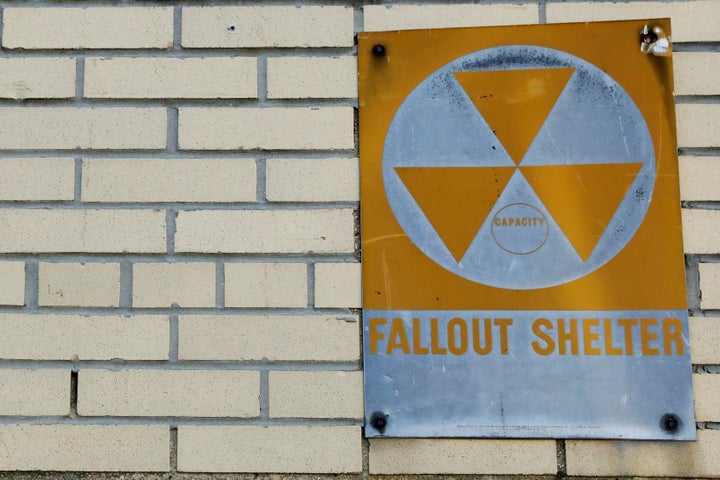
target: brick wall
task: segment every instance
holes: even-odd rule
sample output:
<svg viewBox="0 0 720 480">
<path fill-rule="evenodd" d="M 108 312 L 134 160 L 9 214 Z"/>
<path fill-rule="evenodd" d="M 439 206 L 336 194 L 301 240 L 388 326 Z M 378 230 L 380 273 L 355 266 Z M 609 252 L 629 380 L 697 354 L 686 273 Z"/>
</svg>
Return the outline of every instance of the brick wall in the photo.
<svg viewBox="0 0 720 480">
<path fill-rule="evenodd" d="M 343 1 L 259 2 L 120 1 L 62 2 L 21 0 L 0 2 L 2 21 L 0 64 L 0 433 L 0 478 L 16 471 L 95 472 L 149 472 L 147 478 L 196 478 L 197 473 L 426 474 L 541 475 L 720 477 L 720 213 L 720 0 L 597 2 L 533 1 L 468 3 Z M 355 121 L 356 94 L 355 32 L 418 28 L 546 23 L 662 16 L 672 17 L 680 163 L 698 432 L 697 443 L 524 440 L 363 440 L 360 341 L 360 270 L 358 246 L 358 168 Z"/>
</svg>

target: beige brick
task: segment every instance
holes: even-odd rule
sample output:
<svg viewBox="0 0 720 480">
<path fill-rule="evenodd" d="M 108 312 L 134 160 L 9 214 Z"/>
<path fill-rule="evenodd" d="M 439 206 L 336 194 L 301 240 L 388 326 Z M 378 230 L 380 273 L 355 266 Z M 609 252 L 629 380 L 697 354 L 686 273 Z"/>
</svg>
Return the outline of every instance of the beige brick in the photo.
<svg viewBox="0 0 720 480">
<path fill-rule="evenodd" d="M 315 266 L 315 307 L 359 308 L 362 306 L 361 291 L 361 265 L 358 263 L 317 263 Z"/>
<path fill-rule="evenodd" d="M 680 52 L 673 54 L 673 63 L 675 90 L 675 95 L 715 95 L 720 94 L 720 85 L 712 79 L 720 78 L 720 53 L 714 52 Z"/>
<path fill-rule="evenodd" d="M 84 108 L 64 107 L 0 107 L 0 149 L 162 149 L 166 148 L 167 126 L 167 114 L 165 108 L 101 107 Z"/>
<path fill-rule="evenodd" d="M 353 109 L 349 107 L 237 108 L 200 108 L 186 107 L 179 110 L 179 145 L 181 149 L 198 150 L 273 149 L 294 150 L 307 149 L 348 150 L 353 148 L 354 140 Z"/>
<path fill-rule="evenodd" d="M 0 434 L 0 470 L 11 471 L 19 470 L 38 471 L 140 471 L 145 472 L 169 470 L 170 444 L 169 428 L 165 426 L 107 425 L 0 425 Z"/>
<path fill-rule="evenodd" d="M 346 209 L 320 209 L 316 210 L 246 210 L 224 211 L 183 211 L 178 214 L 176 225 L 175 248 L 177 252 L 242 253 L 350 253 L 354 251 L 354 222 L 352 210 Z"/>
<path fill-rule="evenodd" d="M 712 317 L 690 317 L 689 321 L 690 333 L 690 338 L 692 363 L 697 364 L 720 364 L 720 318 Z"/>
<path fill-rule="evenodd" d="M 267 61 L 267 98 L 357 98 L 357 61 L 355 57 L 270 57 Z"/>
<path fill-rule="evenodd" d="M 269 410 L 271 417 L 324 418 L 348 418 L 361 419 L 363 415 L 363 373 L 359 371 L 346 372 L 342 371 L 271 371 L 269 375 L 269 397 L 270 401 Z"/>
<path fill-rule="evenodd" d="M 25 301 L 24 293 L 25 291 L 25 266 L 24 262 L 0 262 L 0 305 L 24 305 Z"/>
<path fill-rule="evenodd" d="M 0 338 L 0 358 L 8 359 L 59 360 L 108 360 L 113 359 L 136 360 L 161 360 L 168 359 L 169 347 L 169 318 L 161 316 L 89 316 L 67 315 L 30 315 L 2 314 L 0 318 L 0 330 L 3 334 Z"/>
<path fill-rule="evenodd" d="M 680 191 L 682 200 L 691 201 L 709 201 L 720 200 L 720 192 L 717 187 L 720 183 L 720 157 L 699 157 L 679 156 Z"/>
<path fill-rule="evenodd" d="M 133 307 L 169 307 L 175 304 L 184 307 L 215 307 L 216 275 L 215 263 L 143 263 L 133 265 Z"/>
<path fill-rule="evenodd" d="M 362 471 L 361 450 L 361 432 L 359 427 L 338 426 L 333 427 L 281 426 L 179 426 L 178 431 L 178 472 L 266 472 L 289 473 L 334 473 L 357 472 Z"/>
<path fill-rule="evenodd" d="M 259 399 L 260 374 L 256 371 L 180 370 L 123 370 L 119 371 L 97 370 L 80 370 L 78 380 L 78 414 L 92 416 L 154 416 L 197 417 L 258 417 L 260 412 Z"/>
<path fill-rule="evenodd" d="M 210 57 L 206 58 L 90 58 L 85 61 L 85 96 L 91 98 L 252 98 L 257 97 L 257 59 L 249 57 L 235 57 L 229 58 Z"/>
<path fill-rule="evenodd" d="M 70 411 L 70 382 L 71 374 L 69 370 L 43 369 L 39 370 L 21 369 L 13 369 L 9 370 L 0 370 L 0 415 L 17 415 L 26 416 L 49 415 L 68 415 Z"/>
<path fill-rule="evenodd" d="M 307 283 L 308 267 L 305 263 L 226 263 L 225 268 L 225 304 L 229 307 L 307 307 L 308 301 L 307 297 L 308 287 Z"/>
<path fill-rule="evenodd" d="M 76 64 L 75 60 L 71 58 L 1 58 L 0 63 L 0 98 L 22 99 L 35 98 L 71 98 L 75 96 L 75 86 Z"/>
<path fill-rule="evenodd" d="M 0 231 L 5 232 L 0 237 L 0 252 L 85 252 L 89 253 L 112 252 L 164 252 L 166 248 L 165 212 L 145 210 L 110 210 L 71 209 L 57 210 L 33 209 L 0 209 Z"/>
<path fill-rule="evenodd" d="M 432 4 L 428 5 L 367 5 L 363 7 L 365 31 L 377 31 L 411 29 L 443 28 L 500 25 L 533 24 L 539 21 L 537 5 L 501 4 L 489 5 L 469 4 Z"/>
<path fill-rule="evenodd" d="M 271 361 L 359 361 L 359 322 L 356 316 L 335 317 L 311 316 L 181 316 L 179 320 L 179 358 L 185 360 L 259 360 L 266 358 Z"/>
<path fill-rule="evenodd" d="M 291 47 L 348 47 L 354 44 L 354 14 L 352 8 L 337 6 L 275 6 L 259 5 L 253 6 L 208 7 L 183 7 L 182 24 L 182 46 L 188 48 L 218 47 L 223 48 Z"/>
<path fill-rule="evenodd" d="M 27 201 L 70 200 L 74 199 L 74 177 L 75 163 L 73 158 L 0 158 L 0 201 Z"/>
<path fill-rule="evenodd" d="M 699 422 L 717 422 L 720 418 L 720 405 L 717 400 L 720 396 L 720 375 L 714 374 L 695 374 L 693 377 L 693 384 L 695 407 L 695 420 Z"/>
<path fill-rule="evenodd" d="M 720 264 L 716 263 L 700 263 L 699 266 L 700 286 L 701 294 L 701 308 L 706 309 L 720 309 Z"/>
<path fill-rule="evenodd" d="M 673 477 L 714 477 L 720 475 L 720 463 L 717 453 L 720 449 L 720 431 L 698 430 L 698 442 L 629 441 L 588 441 L 566 440 L 567 471 L 569 475 L 588 476 L 626 476 L 638 477 L 642 476 Z"/>
<path fill-rule="evenodd" d="M 597 21 L 612 20 L 624 20 L 636 18 L 658 18 L 671 17 L 672 23 L 672 38 L 676 42 L 711 41 L 720 40 L 720 31 L 716 28 L 720 21 L 720 9 L 716 0 L 698 0 L 686 2 L 638 1 L 628 2 L 576 2 L 548 3 L 546 11 L 548 23 Z"/>
<path fill-rule="evenodd" d="M 720 226 L 720 211 L 714 210 L 688 209 L 682 209 L 682 225 L 683 231 L 684 249 L 686 253 L 720 253 L 720 237 L 716 234 Z"/>
<path fill-rule="evenodd" d="M 139 7 L 125 8 L 101 7 L 79 8 L 53 8 L 43 6 L 39 8 L 5 8 L 3 12 L 3 28 L 2 43 L 4 48 L 45 49 L 115 49 L 154 48 L 166 49 L 172 47 L 173 31 L 173 7 Z"/>
<path fill-rule="evenodd" d="M 370 474 L 488 474 L 501 475 L 522 474 L 531 475 L 554 474 L 557 470 L 555 441 L 551 440 L 478 440 L 444 439 L 372 439 L 370 443 Z"/>
<path fill-rule="evenodd" d="M 676 104 L 677 122 L 678 147 L 713 147 L 720 146 L 720 104 Z"/>
<path fill-rule="evenodd" d="M 126 159 L 83 159 L 82 198 L 84 202 L 254 202 L 257 196 L 255 160 L 249 159 L 171 159 L 130 158 Z"/>
<path fill-rule="evenodd" d="M 286 202 L 319 202 L 348 201 L 355 202 L 359 200 L 359 169 L 357 159 L 330 158 L 326 159 L 289 159 L 267 159 L 266 164 L 266 196 L 269 201 Z"/>
<path fill-rule="evenodd" d="M 67 263 L 39 263 L 39 306 L 82 306 L 115 307 L 119 306 L 120 284 L 120 264 L 98 263 L 79 264 Z"/>
</svg>

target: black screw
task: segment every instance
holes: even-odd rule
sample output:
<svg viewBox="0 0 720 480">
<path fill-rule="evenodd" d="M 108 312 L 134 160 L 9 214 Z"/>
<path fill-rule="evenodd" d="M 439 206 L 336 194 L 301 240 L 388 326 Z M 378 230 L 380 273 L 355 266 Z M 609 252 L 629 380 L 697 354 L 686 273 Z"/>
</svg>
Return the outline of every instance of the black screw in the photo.
<svg viewBox="0 0 720 480">
<path fill-rule="evenodd" d="M 381 433 L 383 433 L 387 425 L 388 415 L 382 412 L 376 411 L 371 414 L 370 421 L 370 425 Z"/>
<path fill-rule="evenodd" d="M 386 51 L 385 47 L 381 44 L 378 44 L 373 46 L 372 51 L 373 55 L 377 57 L 379 57 L 384 56 Z"/>
<path fill-rule="evenodd" d="M 673 433 L 677 432 L 680 428 L 682 424 L 680 418 L 675 414 L 671 413 L 667 413 L 661 416 L 660 423 L 660 427 L 665 431 L 669 433 Z"/>
<path fill-rule="evenodd" d="M 645 44 L 651 44 L 657 41 L 658 39 L 658 35 L 654 32 L 652 30 L 645 32 L 641 35 L 641 42 Z"/>
</svg>

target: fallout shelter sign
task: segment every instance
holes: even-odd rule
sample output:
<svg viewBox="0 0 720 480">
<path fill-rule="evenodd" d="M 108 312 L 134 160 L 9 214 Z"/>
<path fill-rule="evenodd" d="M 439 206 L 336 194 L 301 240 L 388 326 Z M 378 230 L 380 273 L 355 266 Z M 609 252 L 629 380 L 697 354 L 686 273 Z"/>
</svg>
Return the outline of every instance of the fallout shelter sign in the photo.
<svg viewBox="0 0 720 480">
<path fill-rule="evenodd" d="M 641 53 L 640 38 L 646 24 L 670 33 L 667 19 L 600 23 L 366 33 L 359 40 L 365 394 L 366 436 L 618 438 L 690 440 L 695 436 L 676 155 L 671 58 Z"/>
</svg>

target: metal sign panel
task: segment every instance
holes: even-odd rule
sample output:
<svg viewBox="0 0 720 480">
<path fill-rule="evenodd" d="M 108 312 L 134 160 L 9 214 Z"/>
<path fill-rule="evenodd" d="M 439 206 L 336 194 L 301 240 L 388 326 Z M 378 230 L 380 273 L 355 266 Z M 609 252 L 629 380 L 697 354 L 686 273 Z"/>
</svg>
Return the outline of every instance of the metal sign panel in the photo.
<svg viewBox="0 0 720 480">
<path fill-rule="evenodd" d="M 671 58 L 642 54 L 639 41 L 645 25 L 655 26 L 669 34 L 669 19 L 619 22 L 362 33 L 359 38 L 361 175 L 366 436 L 405 437 L 523 437 L 695 439 L 678 182 Z"/>
</svg>

